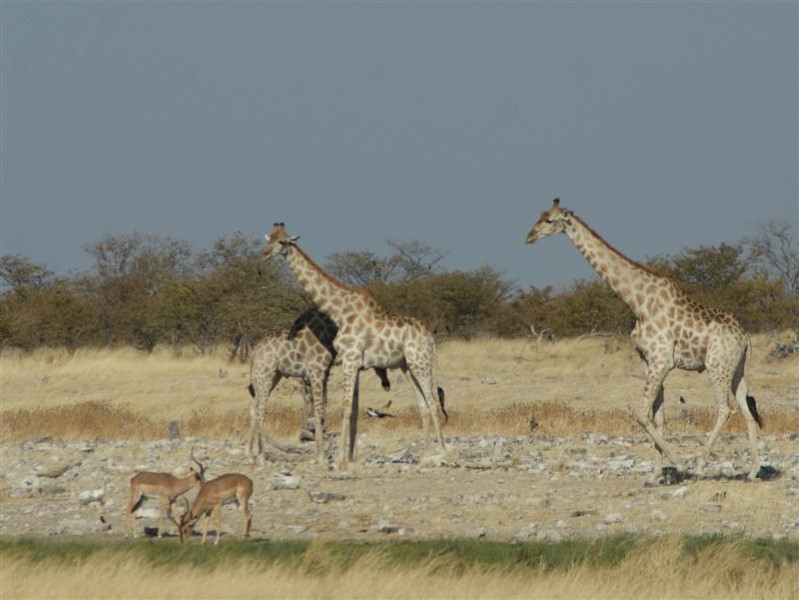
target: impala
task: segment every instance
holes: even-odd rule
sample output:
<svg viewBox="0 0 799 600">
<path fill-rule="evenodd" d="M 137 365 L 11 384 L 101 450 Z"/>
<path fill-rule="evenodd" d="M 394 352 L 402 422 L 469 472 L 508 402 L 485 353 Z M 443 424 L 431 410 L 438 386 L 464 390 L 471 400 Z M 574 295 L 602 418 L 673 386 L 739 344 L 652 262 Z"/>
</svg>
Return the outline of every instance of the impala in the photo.
<svg viewBox="0 0 799 600">
<path fill-rule="evenodd" d="M 183 478 L 178 478 L 169 473 L 153 472 L 139 472 L 131 478 L 131 498 L 126 511 L 126 534 L 130 535 L 132 531 L 132 524 L 133 514 L 146 497 L 160 497 L 160 514 L 158 532 L 159 539 L 163 536 L 163 521 L 168 509 L 177 498 L 196 486 L 201 485 L 204 480 L 205 467 L 195 459 L 192 452 L 191 458 L 196 464 L 198 468 L 191 467 L 189 475 Z"/>
<path fill-rule="evenodd" d="M 244 526 L 243 537 L 249 537 L 252 517 L 249 507 L 249 502 L 253 489 L 253 483 L 251 479 L 244 475 L 236 473 L 222 475 L 202 484 L 194 502 L 188 508 L 188 501 L 183 498 L 187 508 L 182 514 L 178 525 L 181 542 L 188 540 L 192 533 L 195 524 L 202 516 L 206 516 L 202 544 L 206 541 L 209 523 L 212 513 L 216 512 L 216 534 L 214 545 L 218 545 L 221 527 L 221 513 L 223 504 L 235 502 L 241 507 L 244 518 Z"/>
</svg>

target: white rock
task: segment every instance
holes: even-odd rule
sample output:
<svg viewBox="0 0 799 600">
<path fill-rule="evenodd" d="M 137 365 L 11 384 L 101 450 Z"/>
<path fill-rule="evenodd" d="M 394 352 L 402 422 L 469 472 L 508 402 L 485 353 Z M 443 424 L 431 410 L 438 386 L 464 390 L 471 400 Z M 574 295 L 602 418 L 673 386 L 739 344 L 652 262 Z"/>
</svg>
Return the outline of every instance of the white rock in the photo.
<svg viewBox="0 0 799 600">
<path fill-rule="evenodd" d="M 160 516 L 160 508 L 153 506 L 147 506 L 139 508 L 135 513 L 134 517 L 138 519 L 158 519 Z"/>
<path fill-rule="evenodd" d="M 609 513 L 604 518 L 604 523 L 609 524 L 620 523 L 623 519 L 621 513 Z"/>
<path fill-rule="evenodd" d="M 527 541 L 533 538 L 537 534 L 538 528 L 538 523 L 533 522 L 528 524 L 520 530 L 514 537 L 514 541 Z"/>
<path fill-rule="evenodd" d="M 675 490 L 671 493 L 672 498 L 677 499 L 684 499 L 688 492 L 688 487 L 686 486 L 681 486 L 681 487 Z"/>
<path fill-rule="evenodd" d="M 466 532 L 465 537 L 470 538 L 482 539 L 486 537 L 487 533 L 485 527 L 480 527 Z"/>
<path fill-rule="evenodd" d="M 286 489 L 291 490 L 300 488 L 300 478 L 295 476 L 280 473 L 272 477 L 270 481 L 271 486 L 273 490 Z"/>
<path fill-rule="evenodd" d="M 556 530 L 544 530 L 537 535 L 537 539 L 542 541 L 553 542 L 557 543 L 562 541 L 563 537 L 562 533 Z"/>
<path fill-rule="evenodd" d="M 88 504 L 94 502 L 98 502 L 102 500 L 105 494 L 105 490 L 101 488 L 93 490 L 88 490 L 84 491 L 79 494 L 79 501 L 83 504 Z"/>
<path fill-rule="evenodd" d="M 290 526 L 286 526 L 286 530 L 290 533 L 295 534 L 300 534 L 306 531 L 306 527 L 302 525 L 288 525 Z"/>
<path fill-rule="evenodd" d="M 387 519 L 381 518 L 378 522 L 377 526 L 377 530 L 382 533 L 397 533 L 400 528 Z"/>
</svg>

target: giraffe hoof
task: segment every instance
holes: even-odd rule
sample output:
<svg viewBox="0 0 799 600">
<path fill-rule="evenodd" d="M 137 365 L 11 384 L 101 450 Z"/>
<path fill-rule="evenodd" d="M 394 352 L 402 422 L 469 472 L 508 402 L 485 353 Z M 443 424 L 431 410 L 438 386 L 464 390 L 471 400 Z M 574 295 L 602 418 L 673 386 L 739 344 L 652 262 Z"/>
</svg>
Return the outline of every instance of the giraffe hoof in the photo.
<svg viewBox="0 0 799 600">
<path fill-rule="evenodd" d="M 768 465 L 765 465 L 756 470 L 753 468 L 746 477 L 750 481 L 756 481 L 758 480 L 767 481 L 778 477 L 780 473 L 778 469 Z"/>
<path fill-rule="evenodd" d="M 662 468 L 662 479 L 658 482 L 664 485 L 674 485 L 681 480 L 679 472 L 677 468 L 672 466 Z"/>
</svg>

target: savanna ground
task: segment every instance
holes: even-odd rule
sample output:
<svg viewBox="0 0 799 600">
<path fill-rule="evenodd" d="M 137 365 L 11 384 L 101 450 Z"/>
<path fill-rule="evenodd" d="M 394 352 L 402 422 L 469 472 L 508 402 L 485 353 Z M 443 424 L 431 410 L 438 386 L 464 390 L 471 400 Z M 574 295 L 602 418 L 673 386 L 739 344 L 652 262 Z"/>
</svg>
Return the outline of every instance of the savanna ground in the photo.
<svg viewBox="0 0 799 600">
<path fill-rule="evenodd" d="M 748 452 L 741 416 L 734 415 L 717 447 L 714 476 L 667 486 L 644 487 L 653 452 L 627 412 L 638 401 L 645 380 L 628 339 L 592 337 L 549 344 L 528 340 L 451 341 L 439 345 L 438 384 L 445 388 L 450 419 L 444 432 L 452 449 L 435 464 L 418 463 L 419 422 L 413 392 L 398 372 L 392 372 L 392 392 L 385 393 L 369 372 L 361 378 L 361 409 L 391 401 L 393 418 L 360 420 L 358 458 L 350 472 L 321 471 L 306 461 L 251 464 L 243 453 L 248 423 L 248 365 L 228 362 L 224 354 L 83 350 L 71 355 L 57 351 L 2 355 L 0 534 L 0 597 L 437 597 L 799 597 L 799 357 L 772 359 L 770 338 L 756 336 L 749 380 L 766 425 L 761 434 L 761 463 L 774 467 L 776 477 L 750 484 L 739 478 L 747 470 Z M 121 514 L 127 502 L 127 481 L 136 469 L 184 472 L 194 446 L 214 476 L 235 469 L 255 480 L 253 540 L 238 542 L 238 515 L 226 508 L 221 547 L 180 546 L 175 539 L 122 541 Z M 673 372 L 665 384 L 668 435 L 681 457 L 695 456 L 714 420 L 712 391 L 707 375 Z M 298 384 L 284 381 L 270 400 L 267 430 L 277 440 L 294 446 L 302 418 Z M 40 475 L 54 465 L 67 467 L 66 473 L 20 494 L 21 469 Z M 329 411 L 332 432 L 337 430 L 341 403 L 337 370 L 333 370 Z M 105 491 L 101 501 L 80 503 L 78 495 L 99 486 Z M 175 421 L 181 437 L 167 441 L 168 423 Z M 100 515 L 107 526 L 80 528 Z M 330 502 L 309 499 L 317 491 L 330 496 Z M 139 531 L 157 521 L 136 522 Z"/>
</svg>

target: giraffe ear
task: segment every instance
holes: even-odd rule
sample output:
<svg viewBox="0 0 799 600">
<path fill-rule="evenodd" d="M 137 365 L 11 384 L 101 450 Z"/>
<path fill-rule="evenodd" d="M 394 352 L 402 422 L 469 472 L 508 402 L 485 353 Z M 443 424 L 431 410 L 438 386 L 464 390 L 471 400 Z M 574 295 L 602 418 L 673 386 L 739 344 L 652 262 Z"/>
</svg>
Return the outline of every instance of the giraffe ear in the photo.
<svg viewBox="0 0 799 600">
<path fill-rule="evenodd" d="M 264 236 L 267 243 L 268 243 L 270 239 L 270 235 L 269 234 L 265 234 L 265 236 Z"/>
<path fill-rule="evenodd" d="M 291 236 L 289 237 L 289 241 L 292 243 L 296 242 L 300 237 L 299 235 L 295 236 Z"/>
</svg>

